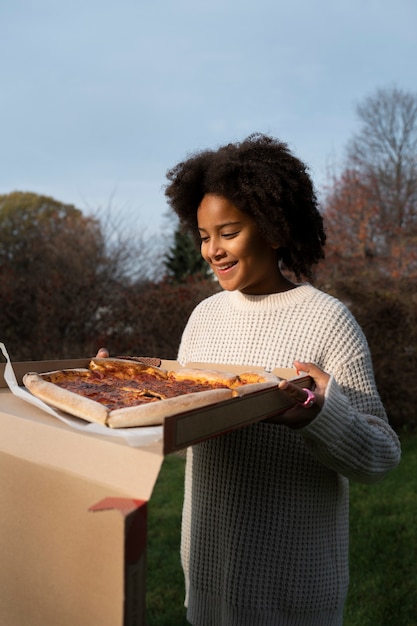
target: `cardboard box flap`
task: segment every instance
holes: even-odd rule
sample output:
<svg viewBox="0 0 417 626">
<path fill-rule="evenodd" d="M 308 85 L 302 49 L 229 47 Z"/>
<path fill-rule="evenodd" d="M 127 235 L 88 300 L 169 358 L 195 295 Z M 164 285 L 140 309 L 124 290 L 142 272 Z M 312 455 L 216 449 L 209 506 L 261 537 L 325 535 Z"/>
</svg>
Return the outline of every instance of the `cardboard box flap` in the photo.
<svg viewBox="0 0 417 626">
<path fill-rule="evenodd" d="M 145 603 L 146 575 L 146 567 L 147 519 L 147 503 L 144 501 L 121 498 L 107 497 L 89 508 L 90 512 L 102 512 L 115 510 L 122 514 L 124 522 L 124 626 L 137 626 L 145 623 L 146 608 Z"/>
</svg>

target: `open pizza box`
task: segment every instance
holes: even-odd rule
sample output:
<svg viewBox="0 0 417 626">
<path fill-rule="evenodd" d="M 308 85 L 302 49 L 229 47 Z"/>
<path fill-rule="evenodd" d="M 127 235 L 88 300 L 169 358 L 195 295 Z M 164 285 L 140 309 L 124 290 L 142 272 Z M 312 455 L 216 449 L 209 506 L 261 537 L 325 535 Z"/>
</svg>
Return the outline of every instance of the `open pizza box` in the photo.
<svg viewBox="0 0 417 626">
<path fill-rule="evenodd" d="M 92 428 L 64 415 L 58 416 L 27 399 L 21 384 L 22 376 L 29 371 L 43 372 L 70 367 L 86 367 L 89 358 L 69 361 L 10 363 L 0 364 L 0 415 L 2 434 L 0 438 L 1 503 L 0 530 L 0 623 L 9 626 L 72 626 L 77 623 L 87 626 L 143 626 L 145 622 L 147 507 L 165 455 L 211 437 L 243 427 L 271 415 L 286 404 L 282 393 L 275 389 L 266 390 L 167 418 L 163 426 L 132 433 L 141 429 L 124 429 Z M 302 387 L 312 386 L 307 376 L 295 376 L 295 370 L 280 370 L 277 374 L 284 378 L 293 378 Z M 163 361 L 161 366 L 172 369 L 181 367 L 175 361 Z M 243 368 L 222 367 L 238 374 Z M 214 365 L 199 364 L 204 370 Z"/>
</svg>

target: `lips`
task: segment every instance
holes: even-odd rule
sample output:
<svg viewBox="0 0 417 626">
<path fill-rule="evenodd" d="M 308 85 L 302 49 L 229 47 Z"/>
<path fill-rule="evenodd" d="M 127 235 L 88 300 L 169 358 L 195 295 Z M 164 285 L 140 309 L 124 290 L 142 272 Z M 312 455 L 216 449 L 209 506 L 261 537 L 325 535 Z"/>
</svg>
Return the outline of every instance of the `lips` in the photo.
<svg viewBox="0 0 417 626">
<path fill-rule="evenodd" d="M 237 262 L 237 261 L 233 262 L 232 262 L 214 266 L 215 271 L 219 274 L 223 274 L 226 273 L 236 266 Z"/>
</svg>

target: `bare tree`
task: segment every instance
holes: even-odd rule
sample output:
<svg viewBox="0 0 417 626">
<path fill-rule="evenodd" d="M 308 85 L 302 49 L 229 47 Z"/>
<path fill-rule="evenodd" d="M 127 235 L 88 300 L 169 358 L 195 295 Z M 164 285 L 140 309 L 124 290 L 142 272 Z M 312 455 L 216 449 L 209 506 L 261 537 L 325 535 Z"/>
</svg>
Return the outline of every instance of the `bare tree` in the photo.
<svg viewBox="0 0 417 626">
<path fill-rule="evenodd" d="M 414 232 L 417 227 L 417 95 L 395 88 L 378 90 L 357 106 L 357 114 L 361 123 L 360 129 L 348 145 L 348 161 L 360 174 L 361 178 L 373 193 L 373 201 L 378 205 L 380 218 L 385 231 L 396 237 L 399 229 L 412 229 Z"/>
<path fill-rule="evenodd" d="M 341 173 L 333 176 L 326 190 L 323 201 L 324 213 L 328 234 L 327 255 L 333 262 L 330 266 L 334 275 L 344 273 L 388 274 L 393 277 L 417 275 L 417 95 L 394 88 L 378 90 L 356 107 L 361 126 L 347 146 L 346 157 Z"/>
</svg>

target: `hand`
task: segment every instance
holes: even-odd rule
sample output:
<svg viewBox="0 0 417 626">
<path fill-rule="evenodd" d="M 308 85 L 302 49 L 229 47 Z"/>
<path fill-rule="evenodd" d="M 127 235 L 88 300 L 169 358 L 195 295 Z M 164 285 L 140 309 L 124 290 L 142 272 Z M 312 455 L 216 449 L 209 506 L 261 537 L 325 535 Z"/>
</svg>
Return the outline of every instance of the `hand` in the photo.
<svg viewBox="0 0 417 626">
<path fill-rule="evenodd" d="M 280 414 L 265 421 L 269 423 L 279 424 L 283 424 L 293 428 L 301 428 L 309 424 L 319 413 L 324 403 L 324 397 L 327 385 L 330 378 L 328 374 L 312 363 L 306 363 L 295 360 L 294 365 L 297 371 L 302 371 L 311 376 L 315 384 L 314 393 L 316 399 L 314 404 L 308 408 L 301 406 L 306 399 L 306 392 L 296 385 L 286 380 L 280 381 L 278 387 L 292 399 L 296 402 L 295 406 Z"/>
<path fill-rule="evenodd" d="M 107 358 L 109 357 L 109 353 L 107 349 L 105 348 L 100 348 L 97 353 L 96 358 Z"/>
</svg>

